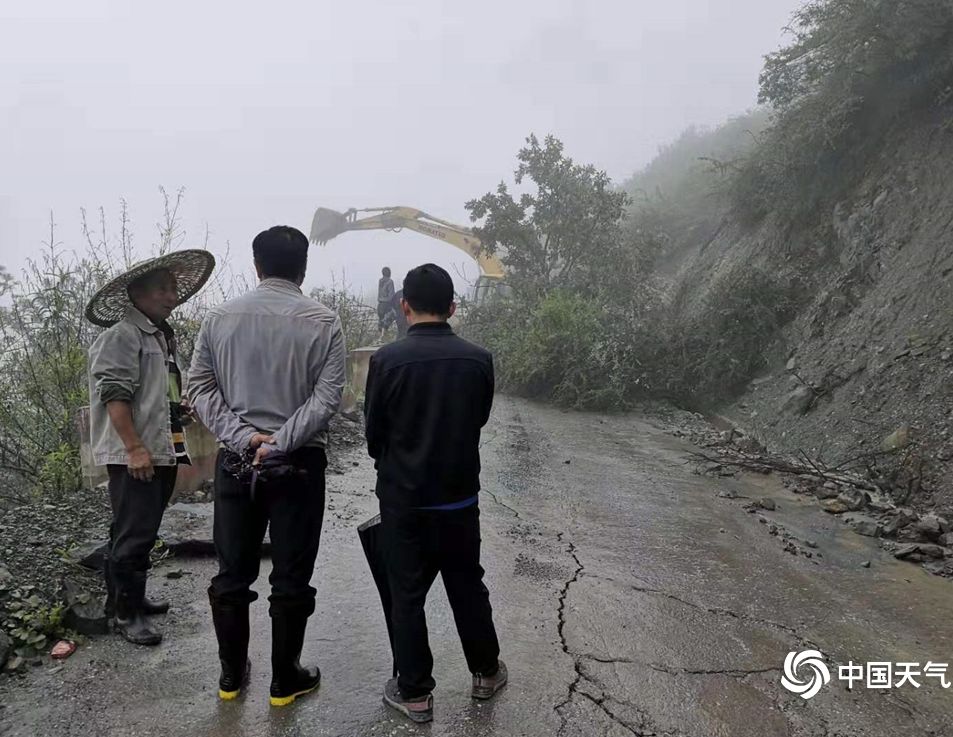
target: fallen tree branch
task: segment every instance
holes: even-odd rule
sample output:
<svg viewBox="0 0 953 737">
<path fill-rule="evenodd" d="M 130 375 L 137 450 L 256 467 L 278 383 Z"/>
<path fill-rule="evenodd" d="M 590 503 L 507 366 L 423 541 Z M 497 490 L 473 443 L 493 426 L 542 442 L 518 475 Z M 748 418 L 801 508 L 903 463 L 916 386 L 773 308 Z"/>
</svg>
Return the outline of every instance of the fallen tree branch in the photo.
<svg viewBox="0 0 953 737">
<path fill-rule="evenodd" d="M 697 451 L 689 454 L 692 458 L 709 463 L 761 472 L 767 470 L 799 476 L 808 476 L 819 480 L 848 485 L 862 490 L 883 493 L 882 489 L 872 482 L 857 476 L 841 473 L 820 466 L 805 455 L 806 464 L 776 456 L 749 456 L 740 452 L 716 456 Z"/>
</svg>

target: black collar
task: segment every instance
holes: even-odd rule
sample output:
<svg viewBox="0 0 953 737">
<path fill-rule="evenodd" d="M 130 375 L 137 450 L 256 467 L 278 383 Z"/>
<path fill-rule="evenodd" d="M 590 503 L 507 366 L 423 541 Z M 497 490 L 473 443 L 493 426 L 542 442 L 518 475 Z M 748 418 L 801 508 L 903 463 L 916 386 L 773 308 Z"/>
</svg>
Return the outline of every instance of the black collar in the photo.
<svg viewBox="0 0 953 737">
<path fill-rule="evenodd" d="M 453 330 L 448 323 L 444 321 L 432 322 L 418 323 L 409 327 L 408 334 L 441 335 L 454 334 Z"/>
</svg>

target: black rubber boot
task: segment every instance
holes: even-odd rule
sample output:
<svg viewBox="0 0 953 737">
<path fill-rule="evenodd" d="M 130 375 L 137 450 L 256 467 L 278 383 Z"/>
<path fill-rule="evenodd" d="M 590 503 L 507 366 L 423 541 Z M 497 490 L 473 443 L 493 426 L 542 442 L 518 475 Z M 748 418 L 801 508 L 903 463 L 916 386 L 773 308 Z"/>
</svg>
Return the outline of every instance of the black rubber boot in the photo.
<svg viewBox="0 0 953 737">
<path fill-rule="evenodd" d="M 221 671 L 219 683 L 219 698 L 226 701 L 237 699 L 248 682 L 250 673 L 250 662 L 247 655 L 249 638 L 249 613 L 248 604 L 222 603 L 210 598 L 213 622 L 218 642 Z"/>
<path fill-rule="evenodd" d="M 165 615 L 169 610 L 170 606 L 168 601 L 159 599 L 150 599 L 147 595 L 143 600 L 142 607 L 143 613 L 147 615 Z"/>
<path fill-rule="evenodd" d="M 115 615 L 115 584 L 110 571 L 110 565 L 108 555 L 104 558 L 103 569 L 103 573 L 106 586 L 106 596 L 104 604 L 104 613 L 107 619 L 112 619 Z"/>
<path fill-rule="evenodd" d="M 151 646 L 158 645 L 162 639 L 162 635 L 145 616 L 142 610 L 142 602 L 144 597 L 146 576 L 145 572 L 118 572 L 113 565 L 111 571 L 115 589 L 115 608 L 114 629 L 129 642 L 139 645 Z"/>
<path fill-rule="evenodd" d="M 115 586 L 110 573 L 110 564 L 107 556 L 104 561 L 103 573 L 106 584 L 106 598 L 104 604 L 104 612 L 107 619 L 115 617 Z M 142 607 L 142 613 L 148 616 L 155 615 L 165 615 L 169 610 L 170 606 L 168 601 L 162 600 L 153 600 L 147 596 L 143 598 Z"/>
<path fill-rule="evenodd" d="M 296 698 L 316 690 L 320 684 L 321 674 L 318 668 L 305 668 L 300 665 L 300 655 L 303 645 L 308 616 L 295 613 L 272 613 L 272 664 L 273 674 L 270 691 L 270 702 L 272 706 L 280 707 L 292 704 Z"/>
</svg>

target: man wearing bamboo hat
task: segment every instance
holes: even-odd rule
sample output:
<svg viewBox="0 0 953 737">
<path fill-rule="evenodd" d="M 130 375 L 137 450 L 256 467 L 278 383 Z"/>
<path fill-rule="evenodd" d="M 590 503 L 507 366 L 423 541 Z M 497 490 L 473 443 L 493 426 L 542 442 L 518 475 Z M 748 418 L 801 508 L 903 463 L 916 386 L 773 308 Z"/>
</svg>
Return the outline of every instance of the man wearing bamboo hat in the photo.
<svg viewBox="0 0 953 737">
<path fill-rule="evenodd" d="M 137 264 L 99 289 L 85 310 L 89 321 L 106 328 L 89 349 L 90 428 L 94 463 L 107 467 L 112 515 L 109 549 L 104 569 L 107 585 L 107 608 L 114 616 L 114 628 L 127 640 L 138 645 L 157 645 L 162 636 L 146 615 L 164 613 L 169 606 L 144 597 L 150 552 L 155 544 L 163 513 L 172 493 L 179 463 L 189 463 L 184 437 L 180 371 L 176 362 L 174 334 L 167 321 L 174 309 L 200 291 L 216 265 L 213 256 L 205 250 L 182 250 Z"/>
</svg>

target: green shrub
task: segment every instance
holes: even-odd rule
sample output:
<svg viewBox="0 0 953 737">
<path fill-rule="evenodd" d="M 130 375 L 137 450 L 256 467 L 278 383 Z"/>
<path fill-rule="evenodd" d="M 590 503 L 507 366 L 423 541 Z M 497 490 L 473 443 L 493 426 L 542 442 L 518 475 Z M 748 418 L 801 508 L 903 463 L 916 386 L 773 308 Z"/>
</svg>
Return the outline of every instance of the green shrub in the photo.
<svg viewBox="0 0 953 737">
<path fill-rule="evenodd" d="M 769 273 L 757 267 L 742 264 L 717 282 L 700 305 L 677 313 L 676 317 L 660 327 L 666 337 L 667 354 L 664 390 L 688 404 L 705 407 L 736 393 L 766 364 L 766 351 L 781 329 L 795 314 L 806 293 L 797 278 Z"/>
<path fill-rule="evenodd" d="M 792 24 L 793 40 L 789 45 L 767 56 L 760 80 L 760 101 L 773 107 L 776 117 L 748 161 L 740 168 L 732 190 L 736 212 L 747 221 L 756 221 L 771 212 L 794 224 L 815 214 L 818 207 L 828 207 L 864 172 L 867 160 L 878 151 L 886 133 L 906 115 L 949 98 L 953 75 L 953 3 L 944 0 L 811 0 L 795 13 Z"/>
<path fill-rule="evenodd" d="M 582 409 L 616 410 L 624 408 L 629 400 L 652 389 L 656 382 L 656 365 L 659 354 L 657 337 L 646 328 L 647 323 L 625 303 L 607 304 L 593 298 L 562 290 L 549 293 L 533 303 L 509 300 L 478 308 L 468 313 L 463 335 L 482 344 L 494 353 L 498 388 L 521 396 L 548 400 L 560 406 Z"/>
<path fill-rule="evenodd" d="M 60 603 L 50 603 L 36 593 L 35 586 L 7 587 L 0 583 L 0 622 L 3 622 L 13 643 L 15 653 L 21 656 L 32 657 L 47 650 L 51 641 L 65 634 L 63 626 L 64 606 Z"/>
<path fill-rule="evenodd" d="M 376 310 L 364 304 L 360 296 L 352 290 L 349 284 L 343 278 L 339 285 L 335 279 L 331 287 L 314 288 L 309 295 L 338 314 L 347 345 L 348 351 L 369 345 L 375 342 L 379 335 Z"/>
</svg>

